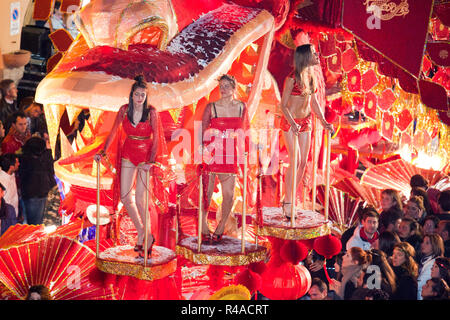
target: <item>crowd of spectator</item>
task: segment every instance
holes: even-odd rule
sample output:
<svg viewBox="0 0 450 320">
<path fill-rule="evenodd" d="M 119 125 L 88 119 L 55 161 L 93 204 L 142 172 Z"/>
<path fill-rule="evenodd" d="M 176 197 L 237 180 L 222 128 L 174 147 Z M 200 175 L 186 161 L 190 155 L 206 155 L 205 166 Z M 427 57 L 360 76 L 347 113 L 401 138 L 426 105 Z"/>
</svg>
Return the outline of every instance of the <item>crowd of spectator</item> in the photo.
<svg viewBox="0 0 450 320">
<path fill-rule="evenodd" d="M 10 226 L 18 223 L 39 224 L 43 223 L 45 204 L 50 190 L 56 183 L 54 175 L 53 160 L 48 141 L 48 133 L 42 105 L 35 102 L 33 97 L 25 97 L 18 103 L 18 92 L 15 82 L 9 79 L 5 79 L 0 82 L 0 207 L 1 236 Z"/>
<path fill-rule="evenodd" d="M 448 300 L 450 296 L 450 251 L 450 190 L 439 192 L 429 189 L 427 181 L 419 174 L 410 178 L 411 192 L 409 199 L 402 199 L 398 191 L 391 189 L 382 190 L 380 201 L 381 207 L 379 211 L 370 206 L 360 208 L 358 214 L 359 219 L 356 225 L 348 229 L 341 236 L 343 252 L 334 257 L 334 266 L 325 265 L 332 278 L 329 282 L 320 266 L 324 264 L 322 258 L 315 253 L 317 259 L 322 259 L 322 264 L 312 264 L 304 261 L 313 278 L 309 293 L 300 299 L 323 300 Z"/>
</svg>

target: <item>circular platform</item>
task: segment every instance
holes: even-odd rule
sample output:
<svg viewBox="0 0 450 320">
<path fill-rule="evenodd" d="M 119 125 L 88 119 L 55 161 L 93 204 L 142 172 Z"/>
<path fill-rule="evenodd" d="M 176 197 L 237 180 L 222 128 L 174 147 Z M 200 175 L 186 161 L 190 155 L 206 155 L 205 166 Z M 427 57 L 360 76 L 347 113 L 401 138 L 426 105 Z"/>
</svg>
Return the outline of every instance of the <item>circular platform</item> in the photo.
<svg viewBox="0 0 450 320">
<path fill-rule="evenodd" d="M 138 256 L 138 253 L 133 250 L 133 246 L 129 245 L 122 245 L 109 248 L 99 253 L 99 256 L 96 260 L 96 264 L 99 269 L 104 272 L 119 275 L 123 275 L 135 277 L 139 279 L 152 281 L 153 280 L 161 279 L 175 272 L 177 267 L 176 254 L 171 250 L 167 248 L 159 246 L 153 246 L 152 255 L 147 261 L 147 266 L 144 267 L 144 258 Z"/>
<path fill-rule="evenodd" d="M 331 233 L 330 222 L 325 220 L 323 214 L 309 210 L 297 210 L 295 224 L 292 228 L 291 223 L 284 216 L 284 215 L 281 207 L 262 207 L 263 219 L 263 226 L 258 225 L 256 231 L 258 236 L 268 236 L 288 240 L 302 240 L 313 239 L 322 236 L 327 235 Z"/>
<path fill-rule="evenodd" d="M 266 257 L 267 251 L 266 247 L 245 241 L 245 253 L 241 253 L 241 240 L 239 239 L 224 235 L 220 244 L 213 245 L 207 244 L 202 244 L 201 248 L 201 252 L 197 252 L 198 246 L 198 237 L 188 237 L 181 240 L 176 248 L 176 253 L 197 264 L 208 265 L 237 266 L 246 265 L 264 260 Z"/>
</svg>

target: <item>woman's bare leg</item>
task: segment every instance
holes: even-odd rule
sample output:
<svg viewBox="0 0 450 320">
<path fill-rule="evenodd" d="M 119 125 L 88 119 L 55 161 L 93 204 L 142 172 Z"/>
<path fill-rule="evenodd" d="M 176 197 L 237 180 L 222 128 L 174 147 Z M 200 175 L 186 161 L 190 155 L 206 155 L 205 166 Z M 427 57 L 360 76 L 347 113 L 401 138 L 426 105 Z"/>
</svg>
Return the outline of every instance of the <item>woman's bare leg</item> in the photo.
<svg viewBox="0 0 450 320">
<path fill-rule="evenodd" d="M 283 133 L 286 144 L 289 157 L 289 165 L 286 172 L 285 177 L 285 190 L 284 203 L 287 203 L 283 206 L 284 214 L 290 216 L 291 213 L 290 210 L 292 203 L 292 196 L 293 182 L 297 179 L 294 179 L 294 134 L 292 131 L 284 132 Z M 300 149 L 298 149 L 298 159 L 300 159 Z"/>
<path fill-rule="evenodd" d="M 234 198 L 234 192 L 235 186 L 236 176 L 231 174 L 218 174 L 219 180 L 221 184 L 223 201 L 222 202 L 222 217 L 220 221 L 215 230 L 214 234 L 219 235 L 223 234 L 228 218 L 231 212 L 232 207 Z"/>
<path fill-rule="evenodd" d="M 120 181 L 120 190 L 121 200 L 136 229 L 138 234 L 137 239 L 137 245 L 143 245 L 144 234 L 143 225 L 139 217 L 138 209 L 135 200 L 132 195 L 132 189 L 133 187 L 137 169 L 132 163 L 122 158 L 121 172 Z"/>
<path fill-rule="evenodd" d="M 150 182 L 147 187 L 147 171 L 143 170 L 140 166 L 138 166 L 136 184 L 136 193 L 135 191 L 136 204 L 142 225 L 143 230 L 142 232 L 145 236 L 145 216 L 147 212 L 146 203 L 146 193 L 149 192 L 149 195 L 153 193 Z M 149 248 L 151 244 L 153 240 L 151 238 L 151 227 L 150 210 L 147 219 L 147 229 L 148 241 L 147 245 Z M 148 200 L 151 201 L 150 195 Z"/>
<path fill-rule="evenodd" d="M 302 186 L 304 189 L 306 186 L 304 182 L 305 171 L 307 163 L 310 148 L 311 140 L 311 133 L 309 132 L 300 132 L 298 137 L 298 141 L 300 153 L 299 162 L 298 160 L 297 178 L 296 183 L 297 181 L 297 186 Z M 303 204 L 305 200 L 306 199 L 303 199 Z"/>
<path fill-rule="evenodd" d="M 206 235 L 210 233 L 207 219 L 208 215 L 208 212 L 211 200 L 215 185 L 215 179 L 216 175 L 215 173 L 211 173 L 209 174 L 208 175 L 208 187 L 206 191 L 206 206 L 202 211 L 202 233 Z"/>
</svg>

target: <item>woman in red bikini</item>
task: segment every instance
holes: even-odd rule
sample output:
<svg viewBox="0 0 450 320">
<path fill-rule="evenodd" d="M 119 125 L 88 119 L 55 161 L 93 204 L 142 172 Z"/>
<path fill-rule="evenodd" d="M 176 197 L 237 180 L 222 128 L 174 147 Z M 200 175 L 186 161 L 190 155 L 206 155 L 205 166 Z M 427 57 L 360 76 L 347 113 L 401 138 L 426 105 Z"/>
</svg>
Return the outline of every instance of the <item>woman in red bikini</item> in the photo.
<svg viewBox="0 0 450 320">
<path fill-rule="evenodd" d="M 158 131 L 157 113 L 155 108 L 151 106 L 147 107 L 147 85 L 142 76 L 137 76 L 135 82 L 132 86 L 129 98 L 129 103 L 121 107 L 118 113 L 110 133 L 105 142 L 104 149 L 99 152 L 95 157 L 95 161 L 100 161 L 101 157 L 106 155 L 106 151 L 112 142 L 121 124 L 126 137 L 124 142 L 120 151 L 120 198 L 137 231 L 137 241 L 134 250 L 138 252 L 140 256 L 144 256 L 144 250 L 143 246 L 145 231 L 144 223 L 146 210 L 145 205 L 145 193 L 150 188 L 146 186 L 146 174 L 149 170 L 152 175 L 152 166 L 155 162 L 158 148 L 158 144 L 165 142 L 159 140 L 161 136 Z M 150 225 L 148 225 L 148 248 L 145 250 L 150 257 L 155 238 L 150 232 Z M 132 196 L 132 188 L 136 181 L 135 200 Z"/>
<path fill-rule="evenodd" d="M 311 44 L 305 44 L 296 48 L 294 55 L 294 71 L 286 78 L 282 96 L 280 108 L 284 116 L 282 119 L 281 126 L 287 146 L 290 159 L 293 159 L 294 151 L 294 135 L 298 135 L 298 148 L 299 152 L 298 159 L 297 178 L 294 177 L 294 168 L 291 160 L 286 175 L 286 188 L 285 197 L 283 203 L 283 211 L 287 219 L 290 219 L 292 200 L 291 192 L 294 180 L 298 185 L 303 177 L 311 141 L 312 120 L 311 111 L 317 116 L 326 130 L 332 130 L 331 124 L 327 123 L 321 110 L 316 96 L 317 90 L 314 85 L 313 71 L 312 67 L 320 63 L 318 56 L 314 48 Z"/>
<path fill-rule="evenodd" d="M 206 204 L 203 211 L 202 240 L 205 243 L 217 244 L 221 241 L 228 217 L 232 209 L 236 176 L 239 170 L 238 165 L 243 163 L 237 159 L 242 153 L 244 139 L 237 139 L 239 132 L 244 133 L 246 128 L 248 128 L 248 119 L 246 107 L 244 103 L 233 98 L 236 85 L 235 79 L 231 76 L 227 75 L 223 75 L 219 80 L 219 86 L 221 98 L 215 102 L 208 104 L 205 108 L 202 119 L 202 136 L 201 138 L 202 148 L 207 148 L 206 143 L 209 135 L 214 137 L 209 145 L 209 149 L 213 146 L 212 155 L 211 159 L 207 162 L 205 170 L 209 173 L 206 196 Z M 222 204 L 222 217 L 214 233 L 211 236 L 207 222 L 207 214 L 215 184 L 215 180 L 216 174 L 221 184 L 222 194 L 223 199 Z"/>
</svg>

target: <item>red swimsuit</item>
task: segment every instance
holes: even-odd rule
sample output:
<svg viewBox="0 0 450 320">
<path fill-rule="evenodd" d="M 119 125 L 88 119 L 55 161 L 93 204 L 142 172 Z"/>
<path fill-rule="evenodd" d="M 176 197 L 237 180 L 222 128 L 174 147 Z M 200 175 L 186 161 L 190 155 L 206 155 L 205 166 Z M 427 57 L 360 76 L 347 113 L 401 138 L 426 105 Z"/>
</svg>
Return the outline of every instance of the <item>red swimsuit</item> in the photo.
<svg viewBox="0 0 450 320">
<path fill-rule="evenodd" d="M 137 166 L 141 163 L 149 161 L 149 158 L 152 146 L 153 138 L 153 130 L 149 120 L 143 122 L 139 122 L 136 127 L 133 126 L 125 114 L 122 124 L 124 131 L 127 136 L 123 145 L 122 152 L 122 158 L 128 160 Z"/>
<path fill-rule="evenodd" d="M 309 115 L 304 118 L 298 118 L 294 119 L 296 123 L 300 125 L 300 132 L 307 132 L 312 130 L 312 118 L 310 113 Z M 292 90 L 291 95 L 298 96 L 304 96 L 306 100 L 308 95 L 312 95 L 312 91 L 308 90 L 305 90 L 299 86 L 292 72 L 289 76 L 289 77 L 293 78 L 294 82 L 294 86 Z M 284 116 L 283 117 L 280 124 L 280 128 L 284 131 L 289 131 L 291 126 Z M 317 88 L 314 92 L 315 93 L 317 92 Z"/>
<path fill-rule="evenodd" d="M 215 117 L 210 119 L 210 129 L 217 130 L 219 134 L 213 138 L 211 144 L 214 144 L 215 148 L 212 153 L 212 157 L 208 162 L 207 170 L 211 172 L 220 173 L 238 173 L 238 153 L 238 144 L 241 139 L 238 139 L 236 134 L 238 129 L 242 129 L 241 133 L 244 134 L 244 120 L 242 116 L 240 117 Z M 214 139 L 221 139 L 221 143 L 217 143 Z M 215 111 L 215 105 L 213 105 L 214 109 Z M 228 150 L 226 149 L 228 144 Z"/>
</svg>

